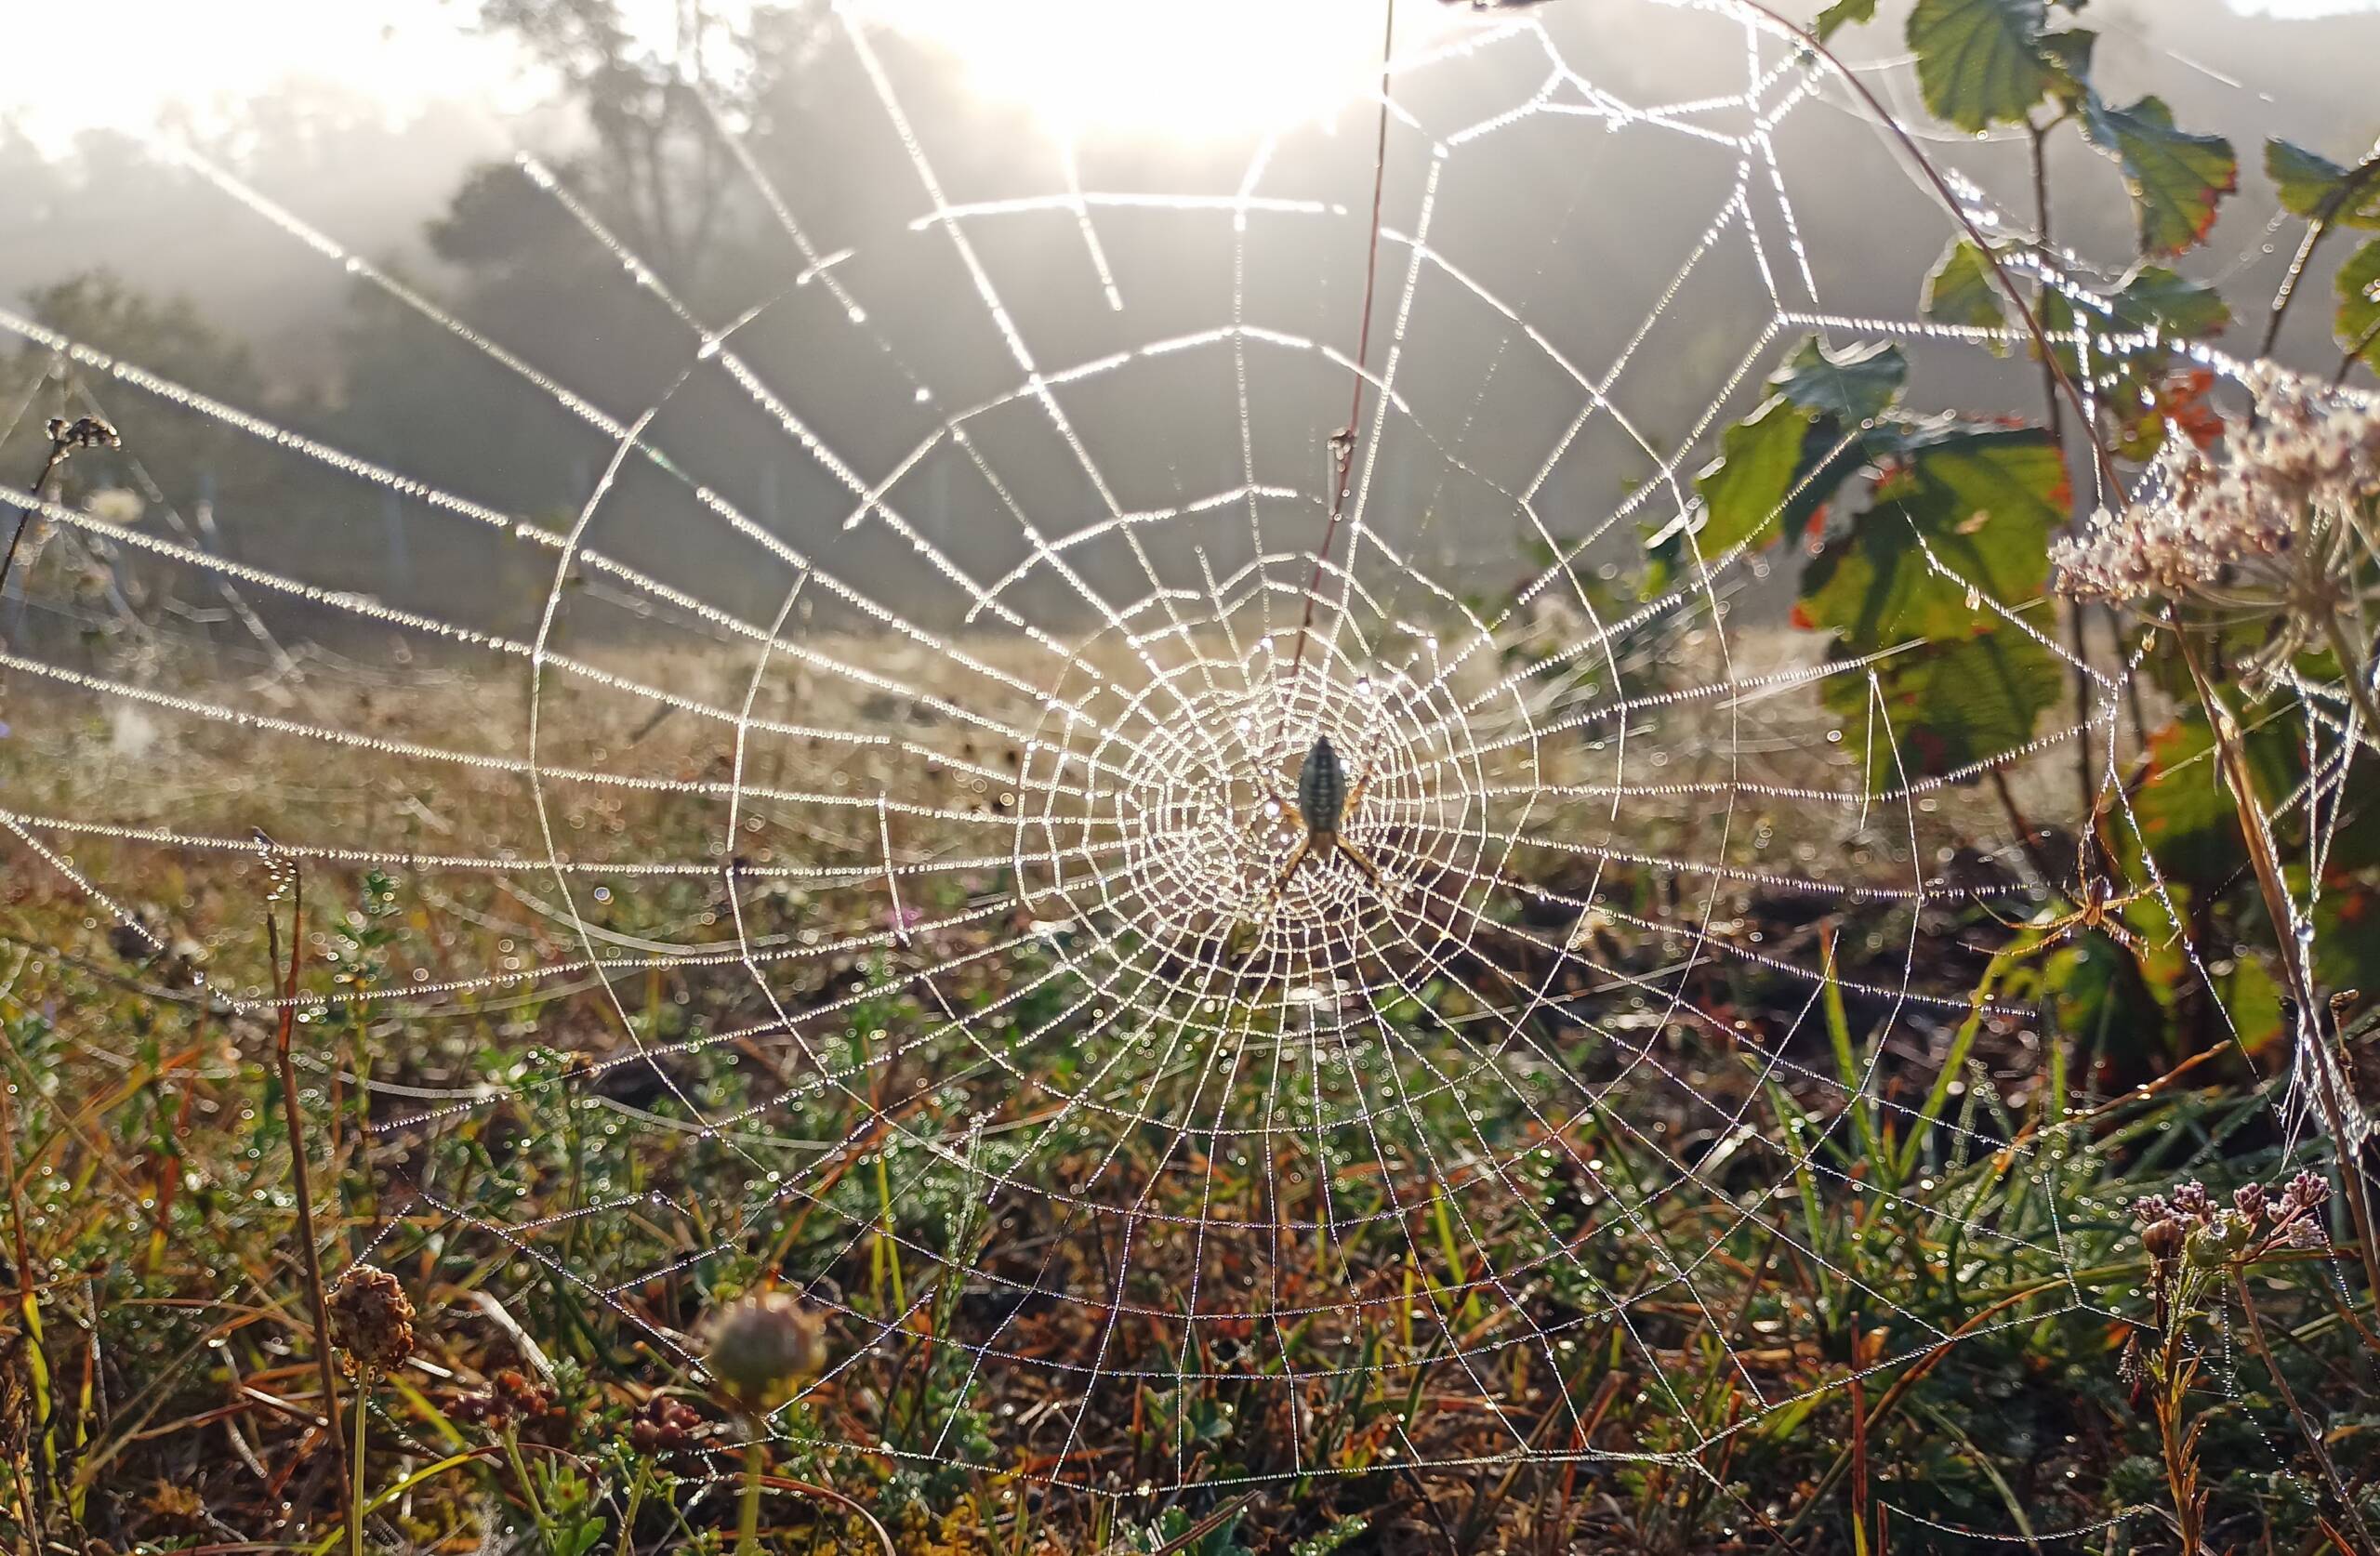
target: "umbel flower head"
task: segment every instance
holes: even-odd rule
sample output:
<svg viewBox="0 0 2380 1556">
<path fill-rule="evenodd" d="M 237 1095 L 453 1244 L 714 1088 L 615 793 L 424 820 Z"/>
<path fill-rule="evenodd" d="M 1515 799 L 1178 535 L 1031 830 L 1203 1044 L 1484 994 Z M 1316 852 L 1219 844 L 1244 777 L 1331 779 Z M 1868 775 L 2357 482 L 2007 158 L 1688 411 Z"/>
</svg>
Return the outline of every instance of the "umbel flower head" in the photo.
<svg viewBox="0 0 2380 1556">
<path fill-rule="evenodd" d="M 2242 669 L 2253 683 L 2268 688 L 2297 654 L 2326 639 L 2330 624 L 2362 587 L 2361 577 L 2371 564 L 2370 509 L 2380 494 L 2380 403 L 2352 391 L 2304 379 L 2271 363 L 2259 363 L 2244 377 L 2256 409 L 2253 421 L 2228 425 L 2217 449 L 2202 451 L 2187 438 L 2170 434 L 2140 497 L 2116 512 L 2099 509 L 2082 538 L 2059 541 L 2051 550 L 2061 589 L 2073 597 L 2131 606 L 2159 603 L 2185 615 L 2219 622 L 2263 618 L 2272 624 L 2266 642 Z"/>
<path fill-rule="evenodd" d="M 2301 1171 L 2285 1184 L 2247 1184 L 2235 1191 L 2229 1207 L 2221 1207 L 2201 1182 L 2188 1181 L 2167 1195 L 2148 1195 L 2135 1202 L 2134 1213 L 2143 1248 L 2150 1257 L 2153 1273 L 2161 1282 L 2169 1278 L 2180 1259 L 2206 1269 L 2250 1266 L 2283 1248 L 2307 1249 L 2322 1247 L 2327 1241 L 2319 1212 L 2331 1194 L 2328 1182 L 2310 1171 Z"/>
<path fill-rule="evenodd" d="M 415 1351 L 414 1307 L 395 1276 L 371 1265 L 357 1265 L 349 1272 L 327 1301 L 331 1338 L 350 1376 L 385 1375 L 403 1364 Z"/>
<path fill-rule="evenodd" d="M 786 1402 L 802 1383 L 825 1370 L 826 1352 L 823 1318 L 786 1293 L 771 1292 L 745 1297 L 716 1313 L 710 1323 L 705 1363 L 721 1396 L 730 1404 L 749 1414 L 764 1413 Z"/>
</svg>

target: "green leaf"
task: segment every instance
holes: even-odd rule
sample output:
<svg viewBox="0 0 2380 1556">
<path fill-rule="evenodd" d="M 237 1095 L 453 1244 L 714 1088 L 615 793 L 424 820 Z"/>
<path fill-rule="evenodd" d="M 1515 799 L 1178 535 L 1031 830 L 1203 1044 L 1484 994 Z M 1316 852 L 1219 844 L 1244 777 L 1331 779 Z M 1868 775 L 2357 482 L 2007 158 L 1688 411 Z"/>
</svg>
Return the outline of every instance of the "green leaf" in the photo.
<svg viewBox="0 0 2380 1556">
<path fill-rule="evenodd" d="M 2132 807 L 2141 837 L 2165 877 L 2188 883 L 2220 887 L 2246 864 L 2232 803 L 2215 761 L 2213 737 L 2203 719 L 2193 715 L 2166 726 L 2149 738 L 2149 769 Z"/>
<path fill-rule="evenodd" d="M 2102 1059 L 2116 1058 L 2125 1075 L 2155 1068 L 2143 1061 L 2164 1058 L 2162 1052 L 2143 1053 L 2153 1045 L 2160 1050 L 2166 1015 L 2143 974 L 2137 959 L 2103 933 L 2082 934 L 2068 950 L 2055 953 L 2043 966 L 2043 989 L 2061 1034 L 2096 1051 Z"/>
<path fill-rule="evenodd" d="M 2216 334 L 2228 325 L 2232 317 L 2228 305 L 2212 284 L 2182 276 L 2170 269 L 2153 264 L 2137 267 L 2109 299 L 2110 310 L 2118 322 L 2135 327 L 2154 325 L 2168 334 L 2198 339 Z"/>
<path fill-rule="evenodd" d="M 1811 411 L 1834 415 L 1856 424 L 1880 415 L 1897 398 L 1907 376 L 1907 358 L 1897 344 L 1870 341 L 1831 353 L 1810 336 L 1771 377 L 1771 384 L 1786 400 Z"/>
<path fill-rule="evenodd" d="M 2049 33 L 2039 39 L 2040 53 L 2055 69 L 2053 89 L 2062 101 L 2074 105 L 2087 95 L 2091 63 L 2097 35 L 2096 32 L 2078 28 Z"/>
<path fill-rule="evenodd" d="M 1831 627 L 1852 652 L 1871 652 L 1916 640 L 1940 641 L 1989 629 L 1999 618 L 1983 608 L 1982 594 L 2010 605 L 2036 600 L 2047 583 L 2046 547 L 2052 528 L 2063 520 L 2069 498 L 2064 467 L 2054 443 L 2043 429 L 1960 429 L 1915 454 L 1910 464 L 1878 485 L 1875 506 L 1847 534 L 1814 559 L 1805 572 L 1796 617 L 1805 625 Z"/>
<path fill-rule="evenodd" d="M 1925 318 L 1938 323 L 1997 329 L 2006 323 L 2003 301 L 1987 252 L 1970 241 L 1963 239 L 1954 242 L 1928 278 L 1922 307 Z M 2006 354 L 2006 342 L 1994 339 L 1989 345 L 1995 356 Z"/>
<path fill-rule="evenodd" d="M 1918 0 L 1907 23 L 1906 39 L 1917 55 L 1921 87 L 1928 108 L 1938 116 L 1970 132 L 1979 132 L 1994 121 L 2020 122 L 2052 85 L 2053 71 L 2041 51 L 2044 23 L 2043 0 Z"/>
<path fill-rule="evenodd" d="M 2347 258 L 2339 270 L 2334 284 L 2340 299 L 2335 323 L 2340 343 L 2368 364 L 2380 365 L 2380 337 L 2373 333 L 2380 328 L 2380 239 L 2372 240 Z"/>
<path fill-rule="evenodd" d="M 1816 18 L 1814 25 L 1815 35 L 1823 43 L 1835 32 L 1846 24 L 1862 23 L 1873 20 L 1878 0 L 1836 0 Z"/>
<path fill-rule="evenodd" d="M 2347 182 L 2360 171 L 2348 169 L 2314 152 L 2278 137 L 2266 142 L 2265 170 L 2275 185 L 2281 204 L 2292 214 L 2308 220 L 2324 219 L 2347 226 L 2380 227 L 2380 175 L 2360 173 L 2360 189 L 2348 192 Z"/>
<path fill-rule="evenodd" d="M 1772 398 L 1752 416 L 1727 429 L 1722 437 L 1722 455 L 1699 475 L 1696 486 L 1710 514 L 1697 539 L 1702 556 L 1714 557 L 1747 540 L 1765 545 L 1778 537 L 1777 522 L 1800 469 L 1805 439 L 1815 418 L 1813 413 L 1783 398 Z"/>
<path fill-rule="evenodd" d="M 2085 375 L 2083 363 L 2070 338 L 2081 325 L 2093 335 L 2102 331 L 2102 318 L 2127 333 L 2155 329 L 2161 337 L 2155 345 L 2136 342 L 2119 357 L 2093 351 L 2087 372 L 2099 381 L 2098 401 L 2111 420 L 2115 453 L 2126 458 L 2148 458 L 2163 442 L 2169 421 L 2178 420 L 2194 435 L 2202 425 L 2203 393 L 2188 380 L 2202 370 L 2185 369 L 2174 349 L 2180 341 L 2215 335 L 2232 322 L 2229 309 L 2215 289 L 2161 266 L 2142 265 L 2103 299 L 2103 310 L 2080 310 L 2064 290 L 2051 290 L 2042 299 L 2041 323 L 2056 342 L 2052 349 L 2069 376 L 2080 383 Z"/>
<path fill-rule="evenodd" d="M 2166 104 L 2153 95 L 2120 110 L 2092 97 L 2085 105 L 2084 123 L 2087 137 L 2119 161 L 2133 197 L 2139 246 L 2146 255 L 2176 255 L 2203 240 L 2214 221 L 2218 201 L 2237 189 L 2238 161 L 2228 139 L 2177 130 Z"/>
<path fill-rule="evenodd" d="M 1972 637 L 1914 644 L 1873 666 L 1882 707 L 1872 705 L 1866 678 L 1849 670 L 1827 679 L 1821 698 L 1843 722 L 1845 745 L 1865 749 L 1869 781 L 1876 785 L 1944 774 L 2004 754 L 2030 741 L 2041 713 L 2057 703 L 2063 688 L 2062 666 L 2051 651 L 2025 632 L 2004 626 Z"/>
</svg>

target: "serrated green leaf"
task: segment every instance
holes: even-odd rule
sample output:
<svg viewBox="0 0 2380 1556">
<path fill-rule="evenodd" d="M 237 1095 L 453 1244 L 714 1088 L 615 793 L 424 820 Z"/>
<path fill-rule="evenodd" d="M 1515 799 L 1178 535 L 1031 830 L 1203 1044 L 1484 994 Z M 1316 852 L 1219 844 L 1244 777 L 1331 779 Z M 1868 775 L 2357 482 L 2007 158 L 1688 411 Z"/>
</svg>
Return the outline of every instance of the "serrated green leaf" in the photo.
<svg viewBox="0 0 2380 1556">
<path fill-rule="evenodd" d="M 1994 121 L 2019 122 L 2052 85 L 2053 72 L 2041 48 L 2044 27 L 2043 0 L 1918 0 L 1907 23 L 1906 39 L 1917 55 L 1921 89 L 1930 111 L 1964 129 L 1978 133 Z"/>
<path fill-rule="evenodd" d="M 2314 218 L 2346 178 L 2347 169 L 2320 154 L 2279 137 L 2267 139 L 2263 166 L 2274 183 L 2281 204 L 2293 215 L 2308 219 Z"/>
<path fill-rule="evenodd" d="M 2154 257 L 2178 254 L 2202 241 L 2214 221 L 2218 201 L 2237 189 L 2238 163 L 2228 141 L 2220 136 L 2193 134 L 2176 129 L 2167 105 L 2151 95 L 2123 109 L 2113 108 L 2093 96 L 2086 104 L 2083 122 L 2089 138 L 2118 160 L 2134 200 L 2137 239 L 2142 252 Z"/>
<path fill-rule="evenodd" d="M 2111 356 L 2095 351 L 2089 357 L 2088 375 L 2098 381 L 2097 399 L 2112 420 L 2114 451 L 2125 458 L 2147 458 L 2163 442 L 2169 419 L 2202 397 L 2175 380 L 2180 364 L 2175 344 L 2216 334 L 2231 323 L 2230 310 L 2215 288 L 2160 266 L 2142 265 L 2103 299 L 2104 311 L 2079 310 L 2064 290 L 2051 290 L 2041 300 L 2041 323 L 2056 343 L 2052 349 L 2069 376 L 2080 382 L 2086 368 L 2071 339 L 2080 325 L 2095 336 L 2103 330 L 2102 318 L 2127 334 L 2155 329 L 2161 338 L 2155 345 L 2135 341 L 2125 354 Z"/>
<path fill-rule="evenodd" d="M 1928 278 L 1922 305 L 1924 318 L 1947 325 L 1999 328 L 2006 323 L 2003 299 L 1987 253 L 1972 242 L 1963 239 L 1953 243 Z M 1995 355 L 2005 355 L 2006 343 L 1994 338 L 1988 344 Z"/>
<path fill-rule="evenodd" d="M 2186 277 L 2162 266 L 2144 265 L 2136 268 L 2109 299 L 2110 310 L 2118 322 L 2136 328 L 2153 325 L 2169 335 L 2200 339 L 2218 333 L 2231 323 L 2230 308 L 2213 285 Z"/>
<path fill-rule="evenodd" d="M 1823 43 L 1844 25 L 1872 21 L 1878 0 L 1836 0 L 1819 14 L 1814 24 L 1815 35 Z"/>
<path fill-rule="evenodd" d="M 2053 66 L 2055 78 L 2051 88 L 2063 101 L 2078 102 L 2087 94 L 2091 63 L 2097 35 L 2096 32 L 2076 28 L 2045 34 L 2039 42 L 2040 54 Z"/>
<path fill-rule="evenodd" d="M 2372 240 L 2348 257 L 2339 270 L 2334 284 L 2340 300 L 2334 320 L 2341 346 L 2359 354 L 2367 364 L 2380 364 L 2380 239 Z"/>
<path fill-rule="evenodd" d="M 1783 398 L 1773 398 L 1752 416 L 1728 428 L 1722 437 L 1722 455 L 1697 477 L 1697 488 L 1706 506 L 1708 518 L 1697 539 L 1701 555 L 1715 557 L 1742 542 L 1756 541 L 1764 546 L 1777 537 L 1778 518 L 1800 469 L 1805 440 L 1815 418 L 1813 413 Z"/>
<path fill-rule="evenodd" d="M 1844 535 L 1813 560 L 1805 574 L 1797 616 L 1805 625 L 1831 628 L 1849 649 L 1865 653 L 1919 640 L 1940 641 L 1988 629 L 1998 618 L 1981 603 L 1984 595 L 2011 605 L 2037 599 L 2047 582 L 2046 548 L 2052 527 L 2063 521 L 2069 497 L 2063 464 L 2046 431 L 2027 429 L 1959 430 L 1915 454 L 1908 465 L 1878 486 L 1874 507 Z"/>
<path fill-rule="evenodd" d="M 1811 336 L 1771 376 L 1770 384 L 1785 399 L 1814 412 L 1834 415 L 1855 424 L 1878 416 L 1897 400 L 1907 376 L 1907 358 L 1897 344 L 1876 341 L 1865 342 L 1838 351 L 1829 351 Z"/>
<path fill-rule="evenodd" d="M 1868 779 L 1874 785 L 1944 774 L 2009 752 L 2030 741 L 2042 713 L 2057 703 L 2062 692 L 2062 667 L 2054 654 L 2031 636 L 2004 625 L 1971 637 L 1914 644 L 1872 666 L 1882 705 L 1871 699 L 1866 677 L 1847 671 L 1826 680 L 1821 699 L 1844 725 L 1845 745 L 1864 752 Z"/>
<path fill-rule="evenodd" d="M 2348 178 L 2357 173 L 2314 152 L 2278 137 L 2266 141 L 2264 169 L 2274 183 L 2281 204 L 2294 215 L 2308 220 L 2323 219 L 2347 226 L 2380 227 L 2380 173 L 2361 172 L 2359 189 L 2347 191 Z"/>
</svg>

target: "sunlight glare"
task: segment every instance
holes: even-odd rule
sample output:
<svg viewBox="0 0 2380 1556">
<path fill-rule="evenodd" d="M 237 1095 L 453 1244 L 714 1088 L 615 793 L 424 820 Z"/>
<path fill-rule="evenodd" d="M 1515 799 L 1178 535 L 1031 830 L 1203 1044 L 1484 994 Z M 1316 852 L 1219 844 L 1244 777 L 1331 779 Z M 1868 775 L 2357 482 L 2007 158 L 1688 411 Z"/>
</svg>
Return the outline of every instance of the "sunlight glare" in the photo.
<svg viewBox="0 0 2380 1556">
<path fill-rule="evenodd" d="M 1252 135 L 1318 118 L 1377 89 L 1383 16 L 1382 0 L 1018 0 L 997 6 L 979 0 L 862 0 L 856 8 L 864 20 L 957 57 L 971 89 L 985 99 L 1025 106 L 1066 139 L 1102 132 L 1199 139 Z M 1397 15 L 1396 52 L 1404 57 L 1473 20 L 1464 7 L 1412 3 Z"/>
</svg>

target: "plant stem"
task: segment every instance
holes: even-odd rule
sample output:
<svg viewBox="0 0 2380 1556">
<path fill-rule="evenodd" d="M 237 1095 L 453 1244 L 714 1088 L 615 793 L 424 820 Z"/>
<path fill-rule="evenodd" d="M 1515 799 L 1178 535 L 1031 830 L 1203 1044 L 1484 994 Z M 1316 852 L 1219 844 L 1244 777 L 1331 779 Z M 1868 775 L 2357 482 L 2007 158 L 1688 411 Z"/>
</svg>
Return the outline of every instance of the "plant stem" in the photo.
<svg viewBox="0 0 2380 1556">
<path fill-rule="evenodd" d="M 2365 161 L 2348 173 L 2309 218 L 2307 230 L 2275 296 L 2256 354 L 2261 357 L 2270 357 L 2285 315 L 2315 250 L 2340 212 L 2366 181 L 2380 174 L 2380 156 Z"/>
<path fill-rule="evenodd" d="M 2232 1281 L 2246 1317 L 2246 1329 L 2252 1347 L 2262 1361 L 2318 1465 L 2361 1538 L 2364 1549 L 2376 1549 L 2356 1501 L 2331 1456 L 2320 1431 L 2306 1414 L 2263 1336 L 2261 1315 L 2254 1300 L 2243 1272 L 2235 1268 Z"/>
<path fill-rule="evenodd" d="M 302 877 L 296 865 L 285 862 L 292 886 L 292 931 L 275 1045 L 275 1057 L 291 1160 L 291 1175 L 308 1293 L 315 1332 L 316 1357 L 323 1395 L 322 1416 L 335 1452 L 345 1451 L 337 1427 L 338 1406 L 328 1311 L 311 1203 L 304 1124 L 292 1057 L 298 982 L 303 955 Z M 267 905 L 268 950 L 276 963 L 279 959 L 277 922 Z"/>
<path fill-rule="evenodd" d="M 552 1544 L 547 1518 L 526 1466 L 519 1451 L 517 1429 L 509 1425 L 504 1428 L 503 1439 L 508 1459 L 522 1491 L 523 1500 L 538 1534 L 540 1544 L 549 1549 Z"/>
<path fill-rule="evenodd" d="M 634 1535 L 636 1523 L 645 1488 L 648 1470 L 644 1462 L 641 1457 L 636 1462 L 628 1495 L 627 1504 L 620 1522 L 619 1547 L 624 1556 L 635 1556 Z"/>
<path fill-rule="evenodd" d="M 758 1533 L 759 1500 L 764 1456 L 763 1439 L 756 1433 L 747 1445 L 745 1482 L 740 1503 L 738 1541 L 735 1549 L 736 1556 L 756 1556 L 759 1550 Z"/>
<path fill-rule="evenodd" d="M 2375 705 L 2365 670 L 2334 611 L 2324 611 L 2323 621 L 2326 636 L 2338 661 L 2351 700 L 2364 726 L 2366 742 L 2380 745 L 2380 708 Z"/>
<path fill-rule="evenodd" d="M 2207 718 L 2224 773 L 2237 801 L 2236 811 L 2242 837 L 2274 931 L 2275 946 L 2284 972 L 2283 984 L 2297 1008 L 2294 1038 L 2299 1045 L 2313 1044 L 2313 1088 L 2325 1123 L 2340 1154 L 2339 1174 L 2353 1222 L 2370 1299 L 2380 1301 L 2380 1250 L 2373 1246 L 2373 1220 L 2361 1171 L 2348 1154 L 2349 1143 L 2330 1044 L 2334 1033 L 2318 998 L 2295 933 L 2296 916 L 2265 824 L 2238 725 L 2205 672 L 2187 630 L 2175 622 L 2175 641 Z"/>
<path fill-rule="evenodd" d="M 365 1502 L 365 1449 L 368 1417 L 368 1378 L 361 1379 L 354 1404 L 353 1445 L 351 1455 L 351 1497 L 348 1519 L 348 1543 L 350 1556 L 364 1556 L 363 1523 Z"/>
<path fill-rule="evenodd" d="M 17 1170 L 12 1088 L 14 1064 L 8 1073 L 0 1073 L 0 1170 L 7 1173 L 11 1230 L 33 1406 L 41 1435 L 41 1467 L 46 1479 L 54 1484 L 57 1473 L 57 1455 L 52 1423 L 53 1399 L 39 1305 L 39 1288 L 30 1249 L 25 1210 Z M 7 1035 L 4 1019 L 0 1019 L 0 1047 L 7 1047 L 13 1061 L 13 1042 Z M 5 568 L 0 568 L 0 579 L 5 579 Z"/>
<path fill-rule="evenodd" d="M 2088 714 L 2090 689 L 2087 651 L 2087 604 L 2078 600 L 2068 602 L 2069 631 L 2073 662 L 2069 670 L 2077 706 L 2076 775 L 2082 814 L 2091 811 L 2096 798 L 2092 738 Z M 2045 150 L 2048 134 L 2059 121 L 2036 125 L 2029 119 L 2030 173 L 2035 219 L 2034 246 L 2042 257 L 2033 297 L 2038 315 L 2047 293 L 2048 255 L 2051 245 L 2051 212 Z M 2045 349 L 2040 353 L 2047 429 L 2063 475 L 2067 468 L 2068 450 L 2057 366 Z"/>
<path fill-rule="evenodd" d="M 4 589 L 20 543 L 33 512 L 40 503 L 44 488 L 68 452 L 68 445 L 63 439 L 53 439 L 51 451 L 39 475 L 30 489 L 36 504 L 20 509 L 5 554 L 0 554 L 0 591 Z"/>
<path fill-rule="evenodd" d="M 2193 1554 L 2201 1549 L 2200 1526 L 2203 1500 L 2198 1487 L 2194 1453 L 2196 1433 L 2185 1428 L 2181 1417 L 2195 1365 L 2180 1357 L 2178 1329 L 2161 1340 L 2156 1413 L 2160 1431 L 2161 1450 L 2183 1551 Z"/>
</svg>

